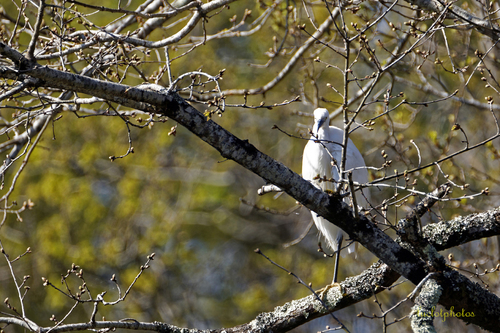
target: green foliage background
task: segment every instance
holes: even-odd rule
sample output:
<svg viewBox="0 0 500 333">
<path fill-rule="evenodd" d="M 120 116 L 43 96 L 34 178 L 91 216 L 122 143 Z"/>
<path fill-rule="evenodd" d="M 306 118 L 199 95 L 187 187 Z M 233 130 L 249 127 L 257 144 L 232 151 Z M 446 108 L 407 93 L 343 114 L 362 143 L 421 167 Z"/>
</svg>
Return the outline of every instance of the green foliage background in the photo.
<svg viewBox="0 0 500 333">
<path fill-rule="evenodd" d="M 124 154 L 128 147 L 127 128 L 120 118 L 103 116 L 82 118 L 66 113 L 47 130 L 18 183 L 12 199 L 20 203 L 30 198 L 35 204 L 33 209 L 22 214 L 22 223 L 11 214 L 0 231 L 4 248 L 12 258 L 30 248 L 32 252 L 13 264 L 16 276 L 31 275 L 27 284 L 31 287 L 25 298 L 28 316 L 40 324 L 49 326 L 52 313 L 60 320 L 74 303 L 54 288 L 42 287 L 42 276 L 64 290 L 59 278 L 75 263 L 80 266 L 93 295 L 107 290 L 105 299 L 111 301 L 117 297 L 117 291 L 110 279 L 114 273 L 123 291 L 132 282 L 150 253 L 156 253 L 155 259 L 133 288 L 125 301 L 115 306 L 99 307 L 98 316 L 113 320 L 130 317 L 140 321 L 163 321 L 175 325 L 200 328 L 230 327 L 250 321 L 259 313 L 309 293 L 292 278 L 252 251 L 259 247 L 266 255 L 318 288 L 330 282 L 334 262 L 316 251 L 317 236 L 314 227 L 300 244 L 286 248 L 281 246 L 302 234 L 310 219 L 309 212 L 302 208 L 281 215 L 297 206 L 286 194 L 275 200 L 271 195 L 257 197 L 256 190 L 264 184 L 262 180 L 231 161 L 225 161 L 216 151 L 180 126 L 175 136 L 167 135 L 176 122 L 155 123 L 151 129 L 131 128 L 131 134 L 135 153 L 111 163 L 108 157 Z M 394 162 L 391 168 L 402 170 L 417 164 L 418 156 L 410 140 L 418 144 L 425 164 L 463 146 L 461 133 L 450 129 L 457 121 L 464 128 L 471 143 L 481 141 L 495 132 L 490 113 L 448 100 L 442 103 L 413 107 L 419 110 L 411 126 L 397 129 L 393 124 L 409 122 L 414 109 L 406 105 L 377 122 L 372 132 L 360 129 L 351 134 L 354 142 L 365 155 L 367 165 L 379 167 L 383 162 L 380 152 L 383 148 Z M 251 37 L 214 40 L 172 63 L 174 76 L 201 68 L 212 75 L 225 68 L 223 89 L 257 87 L 270 81 L 288 60 L 280 56 L 267 68 L 250 67 L 249 63 L 264 64 L 269 58 L 263 53 L 273 46 L 272 36 L 283 38 L 285 3 L 280 3 L 273 22 Z M 296 115 L 296 111 L 311 112 L 313 107 L 305 101 L 270 109 L 229 108 L 222 117 L 212 119 L 239 137 L 248 140 L 260 150 L 300 173 L 301 156 L 305 140 L 289 137 L 271 127 L 275 124 L 288 133 L 306 137 L 312 119 Z M 445 163 L 441 166 L 457 182 L 471 184 L 465 194 L 479 191 L 488 185 L 492 195 L 474 200 L 440 204 L 425 218 L 428 222 L 495 207 L 498 203 L 498 141 Z M 338 71 L 318 63 L 298 65 L 276 88 L 262 96 L 248 96 L 249 104 L 257 105 L 263 100 L 269 105 L 299 95 L 302 84 L 306 96 L 313 96 L 315 84 L 324 99 L 339 102 L 339 98 L 325 83 L 341 86 Z M 498 249 L 495 240 L 486 240 L 449 251 L 466 267 L 477 261 L 483 269 L 496 266 L 489 254 Z M 422 69 L 425 75 L 439 79 L 451 94 L 457 88 L 462 95 L 470 94 L 480 99 L 486 95 L 478 72 L 467 88 L 441 67 L 426 63 Z M 265 2 L 240 1 L 206 22 L 207 32 L 214 33 L 232 26 L 228 19 L 235 15 L 240 19 L 245 8 L 251 9 L 253 19 L 263 11 Z M 361 311 L 367 314 L 379 311 L 372 301 L 339 312 L 337 316 L 354 331 L 377 331 L 381 322 L 355 316 Z M 343 258 L 341 278 L 359 273 L 377 259 L 361 248 L 357 257 Z M 419 190 L 429 192 L 444 181 L 435 167 L 416 174 Z M 0 266 L 0 295 L 19 307 L 5 260 Z M 412 285 L 404 282 L 391 293 L 383 293 L 378 297 L 386 309 L 411 291 Z M 470 48 L 457 51 L 457 62 L 462 66 L 475 64 L 473 31 Z M 400 84 L 400 89 L 409 101 L 425 101 L 437 98 Z M 93 307 L 87 303 L 72 313 L 67 322 L 88 321 Z M 411 197 L 406 205 L 399 209 L 389 208 L 389 219 L 393 224 L 421 198 Z M 296 331 L 316 331 L 334 323 L 327 317 Z M 377 205 L 393 194 L 392 190 L 373 188 L 372 194 Z M 152 62 L 141 68 L 149 74 L 158 69 L 157 58 L 136 52 L 139 56 Z M 321 59 L 340 66 L 342 62 L 334 52 L 322 51 Z M 456 31 L 448 36 L 450 44 L 461 45 L 467 34 Z M 305 40 L 304 35 L 294 34 L 286 45 L 288 52 Z M 363 121 L 383 111 L 379 103 L 361 114 Z M 110 22 L 110 13 L 98 13 L 93 19 L 97 25 Z M 404 316 L 412 304 L 406 304 L 393 313 L 390 319 Z M 150 35 L 151 40 L 165 38 L 178 27 Z M 498 276 L 487 276 L 487 282 L 498 292 Z M 372 73 L 368 67 L 361 65 L 356 68 L 359 77 Z M 328 14 L 319 7 L 315 15 L 320 23 Z M 124 83 L 134 85 L 142 81 L 129 74 Z M 187 50 L 179 46 L 171 51 L 171 59 Z M 243 97 L 228 97 L 227 103 L 243 103 Z M 80 282 L 74 277 L 70 279 L 71 290 L 76 290 Z M 98 1 L 103 6 L 116 6 L 116 1 Z M 321 106 L 335 109 L 338 104 L 321 102 Z M 362 22 L 359 16 L 347 15 L 347 20 Z M 261 206 L 276 210 L 279 214 L 256 209 Z M 98 110 L 107 107 L 96 103 L 87 107 Z M 372 179 L 381 176 L 386 171 L 372 172 Z M 381 40 L 390 44 L 390 35 L 382 35 Z M 440 37 L 436 36 L 434 42 L 439 53 Z M 398 326 L 398 331 L 409 325 L 407 320 Z M 7 118 L 12 111 L 7 108 L 1 114 Z M 15 12 L 15 8 L 5 2 L 4 7 Z M 202 35 L 199 26 L 191 34 Z M 241 197 L 257 207 L 240 202 Z M 135 8 L 139 2 L 133 1 L 129 8 Z M 443 58 L 444 68 L 451 65 Z M 452 325 L 463 326 L 457 319 Z M 407 75 L 413 81 L 415 72 Z M 204 106 L 195 105 L 202 113 Z M 307 22 L 303 12 L 300 19 Z"/>
</svg>

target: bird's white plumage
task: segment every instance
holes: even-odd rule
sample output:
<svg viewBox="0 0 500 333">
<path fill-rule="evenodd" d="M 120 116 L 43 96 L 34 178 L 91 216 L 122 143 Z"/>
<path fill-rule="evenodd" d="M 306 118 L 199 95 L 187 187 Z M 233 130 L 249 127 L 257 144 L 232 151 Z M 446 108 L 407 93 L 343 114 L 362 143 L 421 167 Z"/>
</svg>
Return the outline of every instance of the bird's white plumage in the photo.
<svg viewBox="0 0 500 333">
<path fill-rule="evenodd" d="M 333 126 L 329 126 L 329 114 L 327 109 L 319 108 L 314 111 L 314 120 L 313 135 L 310 141 L 306 144 L 303 155 L 302 172 L 303 178 L 310 181 L 316 186 L 324 190 L 335 190 L 336 184 L 332 182 L 326 181 L 319 182 L 316 178 L 318 176 L 322 178 L 339 180 L 339 176 L 338 169 L 340 166 L 342 155 L 343 130 Z M 353 170 L 353 181 L 362 184 L 368 182 L 368 175 L 362 155 L 350 139 L 348 141 L 346 156 L 346 171 L 356 168 L 361 168 Z M 343 234 L 342 230 L 322 217 L 318 216 L 315 212 L 311 212 L 314 221 L 317 228 L 325 238 L 329 247 L 336 251 L 338 248 L 338 241 Z M 369 199 L 369 193 L 365 189 L 364 194 L 366 198 L 357 191 L 356 198 L 358 206 L 366 207 Z M 351 244 L 348 249 L 348 253 L 355 252 L 355 244 Z M 338 164 L 338 167 L 333 163 L 332 156 Z"/>
</svg>

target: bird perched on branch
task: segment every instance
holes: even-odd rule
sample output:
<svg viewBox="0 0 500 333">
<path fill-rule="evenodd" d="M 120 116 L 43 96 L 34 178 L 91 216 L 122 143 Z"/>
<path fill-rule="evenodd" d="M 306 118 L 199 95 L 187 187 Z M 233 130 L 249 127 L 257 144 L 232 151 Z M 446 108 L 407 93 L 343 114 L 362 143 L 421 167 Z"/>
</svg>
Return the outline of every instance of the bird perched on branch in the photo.
<svg viewBox="0 0 500 333">
<path fill-rule="evenodd" d="M 302 177 L 323 190 L 327 190 L 336 191 L 337 187 L 344 185 L 340 183 L 340 169 L 342 157 L 343 130 L 333 126 L 329 126 L 329 113 L 327 109 L 323 108 L 319 108 L 314 111 L 314 124 L 311 138 L 305 147 L 303 155 L 302 168 Z M 314 222 L 317 228 L 324 237 L 328 246 L 336 252 L 336 258 L 333 284 L 337 279 L 340 249 L 344 238 L 344 233 L 340 228 L 311 211 Z M 363 184 L 368 182 L 368 175 L 364 160 L 361 154 L 349 138 L 347 148 L 345 166 L 345 171 L 352 170 L 352 176 L 353 182 Z M 356 191 L 356 197 L 357 205 L 366 207 L 369 199 L 369 193 L 365 190 L 363 196 L 360 191 Z M 355 245 L 353 242 L 348 249 L 349 253 L 355 252 Z M 344 200 L 347 202 L 351 202 L 347 196 Z M 347 179 L 347 174 L 344 173 L 343 179 Z"/>
</svg>

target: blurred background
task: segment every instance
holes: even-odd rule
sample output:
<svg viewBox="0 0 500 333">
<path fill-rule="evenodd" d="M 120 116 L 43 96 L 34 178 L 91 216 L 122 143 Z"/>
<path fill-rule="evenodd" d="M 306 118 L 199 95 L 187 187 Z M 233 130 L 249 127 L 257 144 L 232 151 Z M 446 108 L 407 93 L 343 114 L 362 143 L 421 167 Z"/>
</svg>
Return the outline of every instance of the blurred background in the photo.
<svg viewBox="0 0 500 333">
<path fill-rule="evenodd" d="M 11 198 L 19 204 L 30 199 L 35 207 L 21 214 L 22 222 L 13 214 L 8 215 L 0 233 L 3 246 L 12 259 L 30 247 L 31 252 L 13 264 L 17 279 L 30 274 L 25 302 L 29 319 L 48 327 L 52 314 L 60 321 L 74 303 L 56 289 L 42 286 L 42 276 L 64 290 L 60 280 L 73 263 L 82 267 L 85 279 L 94 296 L 106 290 L 106 301 L 117 299 L 117 290 L 110 278 L 114 274 L 123 291 L 134 279 L 150 253 L 157 255 L 132 289 L 125 302 L 112 306 L 99 306 L 98 319 L 116 320 L 129 317 L 141 321 L 161 321 L 178 326 L 200 329 L 230 327 L 251 321 L 260 313 L 309 294 L 294 278 L 253 252 L 258 247 L 266 255 L 318 289 L 331 282 L 334 260 L 318 252 L 318 234 L 314 225 L 300 243 L 285 247 L 306 231 L 311 220 L 310 213 L 285 194 L 258 196 L 257 191 L 265 181 L 231 161 L 224 160 L 217 151 L 180 126 L 169 136 L 175 121 L 157 122 L 149 128 L 130 128 L 134 153 L 111 162 L 109 157 L 125 154 L 128 148 L 127 127 L 121 118 L 108 116 L 78 117 L 69 111 L 50 125 L 18 181 Z M 448 58 L 443 35 L 438 33 L 421 42 L 420 51 L 429 53 L 431 61 L 413 52 L 376 85 L 372 103 L 358 115 L 357 123 L 376 117 L 406 99 L 420 104 L 403 104 L 365 128 L 359 127 L 350 136 L 363 155 L 367 165 L 380 169 L 386 160 L 393 161 L 389 168 L 370 171 L 370 180 L 414 168 L 434 161 L 465 147 L 463 132 L 471 146 L 496 134 L 497 128 L 491 111 L 452 99 L 431 103 L 441 98 L 422 89 L 425 78 L 434 89 L 478 101 L 493 93 L 485 90 L 474 49 L 488 49 L 486 39 L 476 32 L 449 30 L 446 43 L 454 46 Z M 302 96 L 300 101 L 273 108 L 228 107 L 221 117 L 212 117 L 215 122 L 300 174 L 302 151 L 312 123 L 311 113 L 318 105 L 335 112 L 342 100 L 326 83 L 342 90 L 340 70 L 312 60 L 317 56 L 330 65 L 344 67 L 339 54 L 319 44 L 314 46 L 282 81 L 265 95 L 247 96 L 247 105 L 271 105 Z M 247 37 L 215 39 L 172 61 L 172 76 L 201 69 L 213 76 L 225 68 L 221 89 L 258 88 L 273 79 L 308 36 L 295 27 L 304 22 L 309 33 L 314 31 L 301 4 L 291 2 L 237 1 L 204 24 L 208 35 L 232 27 L 231 17 L 242 18 L 245 8 L 253 11 L 242 31 L 265 10 L 274 6 L 271 17 L 259 31 Z M 479 193 L 488 186 L 490 195 L 437 204 L 422 220 L 425 224 L 498 207 L 499 200 L 499 144 L 498 139 L 439 165 L 457 185 L 470 184 L 464 191 L 454 186 L 452 198 Z M 493 268 L 499 263 L 497 238 L 480 240 L 441 253 L 446 256 L 453 254 L 454 265 L 473 272 L 475 262 L 481 271 Z M 399 191 L 401 198 L 409 193 L 389 187 L 370 188 L 377 219 L 394 225 L 424 197 L 410 195 L 404 203 L 391 198 Z M 381 310 L 373 298 L 334 314 L 353 332 L 380 332 L 382 320 L 356 316 L 360 313 L 381 315 Z M 403 35 L 405 16 L 414 12 L 407 7 L 401 7 L 366 33 L 374 49 L 380 39 L 388 49 Z M 356 256 L 342 257 L 340 279 L 359 274 L 378 259 L 361 246 Z M 410 183 L 417 179 L 416 190 L 427 193 L 447 181 L 435 166 L 410 174 Z M 402 281 L 392 290 L 376 296 L 384 312 L 413 290 L 412 283 Z M 18 302 L 9 269 L 4 260 L 0 262 L 0 297 L 9 297 L 11 304 Z M 345 11 L 345 20 L 362 23 L 382 10 L 378 2 L 362 2 L 357 13 Z M 146 54 L 140 50 L 130 50 L 142 60 L 141 70 L 151 76 L 164 62 L 163 52 Z M 458 319 L 435 320 L 437 330 L 459 329 L 464 332 L 480 332 L 477 327 L 467 327 Z M 78 6 L 96 25 L 105 25 L 120 14 L 102 13 Z M 300 327 L 293 332 L 314 332 L 336 324 L 327 316 Z M 81 305 L 66 319 L 66 323 L 90 320 L 92 304 Z M 475 280 L 499 294 L 498 272 Z M 360 78 L 373 73 L 367 59 L 361 56 L 353 71 Z M 407 315 L 413 303 L 407 301 L 387 316 L 387 323 Z M 170 50 L 170 60 L 185 53 L 193 44 L 186 38 Z M 156 30 L 147 39 L 157 41 L 178 31 L 182 25 Z M 310 5 L 319 25 L 329 14 L 320 2 Z M 2 101 L 1 117 L 12 119 L 14 101 Z M 343 48 L 341 39 L 332 31 L 324 37 L 335 47 Z M 387 330 L 411 332 L 408 318 Z M 281 51 L 266 68 L 270 53 L 287 35 Z M 85 108 L 104 112 L 108 105 L 96 103 L 84 107 L 79 114 L 86 115 Z M 3 11 L 15 17 L 18 12 L 15 5 L 5 1 Z M 138 75 L 129 74 L 122 83 L 134 85 L 142 82 Z M 227 96 L 226 104 L 244 104 L 243 96 Z M 20 49 L 25 49 L 30 36 L 20 33 Z M 73 276 L 67 280 L 73 291 L 82 283 Z M 384 96 L 389 86 L 391 96 L 403 95 L 384 104 Z M 195 37 L 204 36 L 201 24 L 189 34 Z M 116 1 L 88 1 L 115 8 Z M 332 119 L 332 125 L 343 127 L 341 115 Z M 208 110 L 205 104 L 192 103 L 201 112 Z M 6 175 L 5 184 L 10 184 L 15 172 Z M 140 1 L 130 1 L 128 9 L 136 8 Z M 423 20 L 419 27 L 423 32 L 430 22 Z M 379 46 L 381 60 L 389 55 Z M 467 70 L 453 73 L 453 65 Z M 451 128 L 458 122 L 465 132 Z M 389 21 L 401 29 L 392 31 Z M 387 211 L 379 206 L 387 200 Z M 439 56 L 443 65 L 434 64 Z M 86 62 L 74 64 L 81 69 Z M 395 186 L 396 180 L 385 182 Z"/>
</svg>

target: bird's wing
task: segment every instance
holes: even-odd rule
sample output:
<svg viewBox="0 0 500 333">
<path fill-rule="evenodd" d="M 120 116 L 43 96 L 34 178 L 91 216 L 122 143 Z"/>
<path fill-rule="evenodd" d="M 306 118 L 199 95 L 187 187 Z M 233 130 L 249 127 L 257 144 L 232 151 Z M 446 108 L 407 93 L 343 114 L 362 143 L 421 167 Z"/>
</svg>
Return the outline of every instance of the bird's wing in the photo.
<svg viewBox="0 0 500 333">
<path fill-rule="evenodd" d="M 330 154 L 325 150 L 330 148 L 328 144 L 324 145 L 311 140 L 306 145 L 304 150 L 302 168 L 302 176 L 303 178 L 312 182 L 317 186 L 324 190 L 334 190 L 334 184 L 331 182 L 320 181 L 314 178 L 318 176 L 322 178 L 325 177 L 328 179 L 333 178 L 338 180 L 338 175 L 332 167 Z"/>
<path fill-rule="evenodd" d="M 311 181 L 316 186 L 324 190 L 335 190 L 335 183 L 328 181 L 319 182 L 316 178 L 317 176 L 336 179 L 339 179 L 337 169 L 332 163 L 332 155 L 340 164 L 341 150 L 340 146 L 330 143 L 326 143 L 320 144 L 311 139 L 306 145 L 304 149 L 302 165 L 302 177 L 307 180 Z M 336 226 L 325 219 L 319 216 L 315 212 L 311 212 L 314 221 L 316 226 L 320 232 L 325 238 L 327 244 L 331 249 L 336 250 L 338 246 L 338 240 L 342 233 L 341 229 Z M 355 248 L 354 245 L 348 249 L 349 253 L 354 252 Z M 345 250 L 340 255 L 345 255 Z"/>
</svg>

